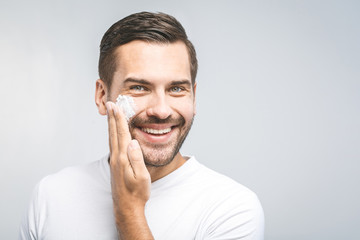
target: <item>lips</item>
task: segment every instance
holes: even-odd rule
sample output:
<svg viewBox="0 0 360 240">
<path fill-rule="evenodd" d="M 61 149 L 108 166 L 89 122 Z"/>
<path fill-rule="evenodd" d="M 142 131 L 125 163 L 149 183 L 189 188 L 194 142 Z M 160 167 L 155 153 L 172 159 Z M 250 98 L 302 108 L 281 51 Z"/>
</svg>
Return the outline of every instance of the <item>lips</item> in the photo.
<svg viewBox="0 0 360 240">
<path fill-rule="evenodd" d="M 165 124 L 167 125 L 159 124 L 150 124 L 152 125 L 141 126 L 135 127 L 133 132 L 134 136 L 133 137 L 137 139 L 140 143 L 147 144 L 168 144 L 175 137 L 174 133 L 178 131 L 178 127 L 176 126 Z"/>
<path fill-rule="evenodd" d="M 137 116 L 130 122 L 130 128 L 133 129 L 132 133 L 133 137 L 141 143 L 145 145 L 150 144 L 161 144 L 159 145 L 167 144 L 171 141 L 175 140 L 177 135 L 180 131 L 180 127 L 184 125 L 185 120 L 181 117 L 175 118 L 170 117 L 166 119 L 161 119 L 154 117 L 156 116 L 151 116 L 145 119 Z"/>
<path fill-rule="evenodd" d="M 142 131 L 150 134 L 159 135 L 165 134 L 170 132 L 171 131 L 171 127 L 166 128 L 162 129 L 146 128 L 145 127 L 141 128 Z"/>
</svg>

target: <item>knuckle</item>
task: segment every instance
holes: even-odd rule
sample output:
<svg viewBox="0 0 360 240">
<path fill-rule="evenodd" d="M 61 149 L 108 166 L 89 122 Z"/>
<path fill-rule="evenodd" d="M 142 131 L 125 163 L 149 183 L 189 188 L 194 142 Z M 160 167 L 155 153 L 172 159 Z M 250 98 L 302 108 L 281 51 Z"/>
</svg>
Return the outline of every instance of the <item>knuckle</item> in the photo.
<svg viewBox="0 0 360 240">
<path fill-rule="evenodd" d="M 119 121 L 120 119 L 120 118 L 119 114 L 114 114 L 114 116 L 115 120 Z"/>
<path fill-rule="evenodd" d="M 117 166 L 117 162 L 116 159 L 112 158 L 111 157 L 109 162 L 110 168 L 112 168 Z"/>
<path fill-rule="evenodd" d="M 150 175 L 148 174 L 140 174 L 138 179 L 143 182 L 148 182 L 150 179 Z"/>
<path fill-rule="evenodd" d="M 127 154 L 122 152 L 120 153 L 119 154 L 119 159 L 122 160 L 127 160 Z"/>
<path fill-rule="evenodd" d="M 112 162 L 116 160 L 117 159 L 117 155 L 116 151 L 113 151 L 110 156 L 110 162 Z"/>
<path fill-rule="evenodd" d="M 125 133 L 127 133 L 125 129 L 124 129 L 121 128 L 117 130 L 118 135 L 123 136 L 127 134 Z"/>
<path fill-rule="evenodd" d="M 116 133 L 112 131 L 109 132 L 110 138 L 114 138 L 116 135 Z"/>
</svg>

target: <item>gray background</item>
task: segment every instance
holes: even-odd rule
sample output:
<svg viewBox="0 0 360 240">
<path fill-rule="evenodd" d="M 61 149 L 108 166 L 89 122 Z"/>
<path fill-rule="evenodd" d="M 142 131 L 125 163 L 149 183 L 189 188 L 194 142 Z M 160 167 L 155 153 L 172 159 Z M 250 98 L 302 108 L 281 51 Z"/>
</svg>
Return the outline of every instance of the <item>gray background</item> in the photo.
<svg viewBox="0 0 360 240">
<path fill-rule="evenodd" d="M 0 159 L 1 212 L 0 239 L 16 239 L 20 220 L 27 207 L 33 187 L 42 177 L 68 166 L 97 160 L 108 152 L 106 118 L 99 115 L 94 102 L 94 89 L 97 76 L 98 46 L 102 35 L 112 23 L 131 13 L 146 10 L 167 12 L 178 18 L 184 25 L 197 50 L 199 63 L 197 102 L 198 113 L 191 133 L 182 150 L 186 154 L 195 155 L 200 162 L 239 181 L 257 193 L 263 205 L 266 218 L 266 239 L 280 240 L 284 239 L 360 239 L 359 173 L 360 143 L 359 131 L 360 113 L 360 43 L 360 5 L 358 1 L 136 1 L 97 1 L 75 0 L 51 1 L 0 1 L 0 64 L 1 90 Z"/>
</svg>

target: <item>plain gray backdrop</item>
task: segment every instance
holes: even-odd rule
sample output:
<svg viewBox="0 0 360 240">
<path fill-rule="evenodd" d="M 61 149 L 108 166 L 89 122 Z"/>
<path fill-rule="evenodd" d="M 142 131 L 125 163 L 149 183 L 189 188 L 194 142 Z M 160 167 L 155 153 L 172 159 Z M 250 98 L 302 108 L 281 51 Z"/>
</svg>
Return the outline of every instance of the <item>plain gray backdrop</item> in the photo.
<svg viewBox="0 0 360 240">
<path fill-rule="evenodd" d="M 360 105 L 360 5 L 358 1 L 296 1 L 292 0 L 274 1 L 104 1 L 69 0 L 55 1 L 5 1 L 0 1 L 0 104 L 0 158 L 1 214 L 0 239 L 16 239 L 21 216 L 25 213 L 33 187 L 43 177 L 65 167 L 97 160 L 108 152 L 106 117 L 98 115 L 94 101 L 95 83 L 97 76 L 98 46 L 103 33 L 116 21 L 132 13 L 142 11 L 161 11 L 174 15 L 184 26 L 198 53 L 199 66 L 197 94 L 197 113 L 192 130 L 182 149 L 182 153 L 196 156 L 199 161 L 211 168 L 232 177 L 257 193 L 263 205 L 266 221 L 265 235 L 267 240 L 333 239 L 360 240 L 360 187 Z"/>
</svg>

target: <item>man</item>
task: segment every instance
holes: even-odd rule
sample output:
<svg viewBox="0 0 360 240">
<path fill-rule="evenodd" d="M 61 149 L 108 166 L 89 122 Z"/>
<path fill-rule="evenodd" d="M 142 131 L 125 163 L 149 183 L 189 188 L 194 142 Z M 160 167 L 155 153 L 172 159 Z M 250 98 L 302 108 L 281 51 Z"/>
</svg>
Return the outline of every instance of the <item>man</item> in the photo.
<svg viewBox="0 0 360 240">
<path fill-rule="evenodd" d="M 182 156 L 179 150 L 191 127 L 195 113 L 195 103 L 197 62 L 195 50 L 180 23 L 174 18 L 166 14 L 141 12 L 127 17 L 114 24 L 105 34 L 101 42 L 100 50 L 99 71 L 100 78 L 96 83 L 95 101 L 100 114 L 108 116 L 110 154 L 101 160 L 87 165 L 68 168 L 43 179 L 36 188 L 28 214 L 21 227 L 20 239 L 168 239 L 263 239 L 263 214 L 261 206 L 255 194 L 240 184 L 203 166 L 193 157 Z M 114 102 L 119 94 L 132 97 L 136 106 L 135 115 L 127 122 L 123 112 Z"/>
</svg>

